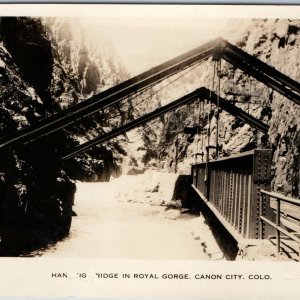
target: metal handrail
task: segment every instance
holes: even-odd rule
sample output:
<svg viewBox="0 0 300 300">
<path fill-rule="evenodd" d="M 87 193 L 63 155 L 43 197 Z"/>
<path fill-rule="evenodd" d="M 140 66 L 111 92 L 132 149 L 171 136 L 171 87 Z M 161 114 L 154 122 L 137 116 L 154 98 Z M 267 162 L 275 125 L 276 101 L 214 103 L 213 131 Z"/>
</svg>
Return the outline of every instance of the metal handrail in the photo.
<svg viewBox="0 0 300 300">
<path fill-rule="evenodd" d="M 281 222 L 280 218 L 281 212 L 280 207 L 281 201 L 289 203 L 293 205 L 298 206 L 300 207 L 300 200 L 290 197 L 285 196 L 279 193 L 266 191 L 266 190 L 261 189 L 260 191 L 261 195 L 260 210 L 261 230 L 263 230 L 263 222 L 267 223 L 268 224 L 273 227 L 276 231 L 277 248 L 277 252 L 280 253 L 281 252 L 280 241 L 280 233 L 282 233 L 286 236 L 297 242 L 299 246 L 298 250 L 299 262 L 300 260 L 300 238 L 299 238 L 294 234 L 289 232 L 283 228 L 281 226 Z M 276 200 L 276 224 L 265 217 L 264 218 L 262 211 L 262 206 L 264 194 Z M 300 232 L 297 232 L 297 234 L 300 234 Z"/>
</svg>

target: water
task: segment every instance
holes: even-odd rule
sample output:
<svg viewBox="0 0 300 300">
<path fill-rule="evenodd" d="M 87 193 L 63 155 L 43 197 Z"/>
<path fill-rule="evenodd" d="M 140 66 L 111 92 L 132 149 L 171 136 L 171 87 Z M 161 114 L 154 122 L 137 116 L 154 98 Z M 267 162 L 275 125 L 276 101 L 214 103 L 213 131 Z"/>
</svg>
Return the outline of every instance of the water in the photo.
<svg viewBox="0 0 300 300">
<path fill-rule="evenodd" d="M 62 257 L 74 258 L 79 257 L 116 259 L 182 259 L 209 260 L 208 256 L 204 253 L 199 240 L 194 240 L 191 231 L 191 221 L 198 216 L 187 214 L 179 214 L 178 210 L 173 209 L 166 211 L 164 206 L 153 205 L 157 199 L 152 198 L 165 196 L 163 191 L 154 195 L 149 192 L 149 187 L 145 186 L 145 181 L 149 184 L 154 184 L 153 178 L 147 175 L 125 176 L 107 183 L 77 183 L 77 189 L 74 208 L 77 216 L 73 218 L 70 236 L 62 241 L 46 249 L 39 250 L 32 254 L 33 256 Z M 165 193 L 166 198 L 171 193 Z M 150 204 L 150 195 L 153 202 Z"/>
</svg>

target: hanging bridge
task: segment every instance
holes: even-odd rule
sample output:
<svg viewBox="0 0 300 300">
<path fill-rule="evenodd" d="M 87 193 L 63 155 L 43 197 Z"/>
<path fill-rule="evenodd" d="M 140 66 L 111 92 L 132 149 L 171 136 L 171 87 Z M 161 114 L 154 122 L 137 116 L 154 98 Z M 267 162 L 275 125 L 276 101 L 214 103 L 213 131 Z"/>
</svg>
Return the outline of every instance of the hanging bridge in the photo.
<svg viewBox="0 0 300 300">
<path fill-rule="evenodd" d="M 219 59 L 224 59 L 254 78 L 260 81 L 292 101 L 300 105 L 300 84 L 277 70 L 226 41 L 222 39 L 218 38 L 171 60 L 104 91 L 101 93 L 70 107 L 20 131 L 15 132 L 0 139 L 0 148 L 18 142 L 23 142 L 36 139 L 62 129 L 72 124 L 77 122 L 81 119 L 102 109 L 117 103 L 129 96 L 160 82 L 165 79 L 183 70 L 198 64 L 212 56 Z"/>
<path fill-rule="evenodd" d="M 219 38 L 168 61 L 109 89 L 25 128 L 0 138 L 0 148 L 10 146 L 34 143 L 38 139 L 77 123 L 83 118 L 107 108 L 115 105 L 135 94 L 144 91 L 168 78 L 173 75 L 196 66 L 211 57 L 219 62 L 223 59 L 280 94 L 299 105 L 300 101 L 300 84 L 277 70 L 228 42 Z M 272 158 L 271 150 L 258 149 L 230 157 L 210 161 L 208 153 L 206 162 L 192 165 L 192 187 L 201 200 L 204 201 L 229 232 L 238 240 L 245 239 L 249 240 L 266 238 L 274 232 L 274 224 L 275 216 L 273 211 L 270 207 L 270 201 L 267 194 L 261 195 L 260 189 L 270 191 L 271 175 L 270 169 Z M 221 90 L 217 93 L 205 87 L 200 87 L 194 91 L 184 96 L 114 129 L 76 147 L 61 157 L 62 161 L 72 158 L 96 145 L 100 144 L 158 117 L 179 107 L 195 101 L 206 102 L 217 107 L 217 122 L 220 108 L 264 134 L 268 134 L 268 125 L 219 95 Z M 218 135 L 215 148 L 218 153 Z M 211 129 L 208 127 L 208 137 Z M 280 226 L 277 219 L 276 226 Z"/>
</svg>

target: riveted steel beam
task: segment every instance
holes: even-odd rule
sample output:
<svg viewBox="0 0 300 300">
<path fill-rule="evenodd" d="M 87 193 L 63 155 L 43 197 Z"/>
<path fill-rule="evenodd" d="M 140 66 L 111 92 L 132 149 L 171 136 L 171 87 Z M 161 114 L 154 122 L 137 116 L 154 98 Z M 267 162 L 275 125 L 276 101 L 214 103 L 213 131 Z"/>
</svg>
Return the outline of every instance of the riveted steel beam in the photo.
<svg viewBox="0 0 300 300">
<path fill-rule="evenodd" d="M 203 101 L 206 99 L 211 99 L 212 103 L 217 104 L 217 95 L 204 87 L 202 87 L 174 101 L 151 112 L 137 119 L 112 130 L 111 132 L 104 134 L 77 147 L 70 153 L 65 156 L 61 159 L 66 160 L 75 156 L 98 144 L 102 143 L 111 139 L 121 134 L 133 129 L 170 111 L 178 107 L 186 104 L 191 101 L 199 99 Z M 219 106 L 236 117 L 243 121 L 247 123 L 251 126 L 266 134 L 268 130 L 268 126 L 261 121 L 255 118 L 241 109 L 235 106 L 228 101 L 220 97 L 219 98 Z"/>
</svg>

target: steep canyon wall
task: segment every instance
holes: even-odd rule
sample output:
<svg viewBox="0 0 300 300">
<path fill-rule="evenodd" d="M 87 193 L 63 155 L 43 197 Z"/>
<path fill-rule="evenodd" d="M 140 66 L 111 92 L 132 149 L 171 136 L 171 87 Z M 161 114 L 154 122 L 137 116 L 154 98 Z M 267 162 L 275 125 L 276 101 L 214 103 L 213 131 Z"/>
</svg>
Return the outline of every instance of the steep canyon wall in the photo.
<svg viewBox="0 0 300 300">
<path fill-rule="evenodd" d="M 215 60 L 209 59 L 171 84 L 169 89 L 163 90 L 155 96 L 161 104 L 174 100 L 199 87 L 204 86 L 214 91 L 241 108 L 270 126 L 269 133 L 265 136 L 248 125 L 236 119 L 225 111 L 220 110 L 219 131 L 220 156 L 223 157 L 259 147 L 273 149 L 273 162 L 272 171 L 273 175 L 272 188 L 285 194 L 299 197 L 299 154 L 299 121 L 300 115 L 299 106 L 260 82 L 252 78 L 237 68 L 222 60 L 219 75 L 214 68 Z M 147 134 L 143 136 L 145 146 L 156 149 L 155 153 L 147 156 L 147 161 L 156 160 L 156 164 L 171 171 L 175 171 L 176 159 L 178 172 L 186 174 L 190 173 L 190 164 L 196 162 L 195 153 L 204 153 L 204 157 L 198 156 L 197 161 L 205 160 L 206 152 L 205 148 L 208 144 L 206 131 L 210 119 L 210 145 L 215 145 L 216 135 L 216 107 L 211 108 L 207 102 L 202 109 L 197 101 L 164 116 L 153 128 L 145 126 Z M 295 80 L 299 82 L 299 53 L 300 49 L 299 20 L 254 19 L 243 23 L 243 29 L 235 32 L 234 27 L 230 36 L 226 37 L 229 41 Z M 191 127 L 201 125 L 204 132 L 195 135 L 183 134 L 184 127 Z M 211 149 L 210 154 L 211 158 L 215 158 L 215 151 Z M 220 85 L 217 83 L 220 77 Z"/>
<path fill-rule="evenodd" d="M 81 142 L 105 132 L 116 122 L 120 122 L 119 116 L 106 121 L 101 113 L 86 118 L 74 126 L 42 138 L 33 143 L 25 145 L 16 143 L 12 146 L 1 149 L 0 175 L 0 239 L 0 255 L 17 255 L 56 241 L 66 236 L 70 229 L 74 196 L 76 189 L 75 183 L 70 179 L 108 181 L 111 175 L 117 176 L 121 173 L 120 165 L 122 158 L 126 153 L 120 145 L 115 141 L 104 146 L 98 146 L 82 155 L 63 164 L 59 163 L 59 158 Z M 72 32 L 70 23 L 77 20 L 20 18 L 1 18 L 0 70 L 1 110 L 1 135 L 5 135 L 33 124 L 67 107 L 75 104 L 125 79 L 127 75 L 110 55 L 110 51 L 89 41 L 83 27 L 78 22 L 77 32 Z"/>
</svg>

